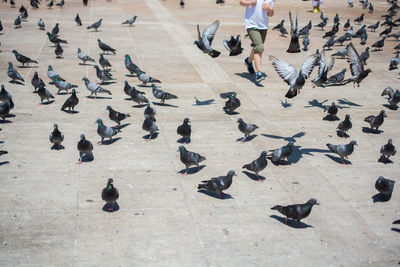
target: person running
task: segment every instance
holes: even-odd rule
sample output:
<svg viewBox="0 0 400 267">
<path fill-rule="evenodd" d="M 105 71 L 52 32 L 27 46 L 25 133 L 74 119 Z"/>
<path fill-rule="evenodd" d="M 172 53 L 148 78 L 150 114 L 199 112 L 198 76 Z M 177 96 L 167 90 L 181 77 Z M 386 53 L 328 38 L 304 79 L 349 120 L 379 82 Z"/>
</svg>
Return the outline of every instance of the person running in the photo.
<svg viewBox="0 0 400 267">
<path fill-rule="evenodd" d="M 252 50 L 249 57 L 247 57 L 244 61 L 250 74 L 255 74 L 255 79 L 257 83 L 265 79 L 268 76 L 260 70 L 261 68 L 262 55 L 264 50 L 264 43 L 266 38 L 268 27 L 269 17 L 272 17 L 274 14 L 274 0 L 240 0 L 240 5 L 246 7 L 245 16 L 245 24 L 248 35 L 251 40 L 252 44 L 251 43 Z M 254 67 L 252 66 L 254 61 Z"/>
</svg>

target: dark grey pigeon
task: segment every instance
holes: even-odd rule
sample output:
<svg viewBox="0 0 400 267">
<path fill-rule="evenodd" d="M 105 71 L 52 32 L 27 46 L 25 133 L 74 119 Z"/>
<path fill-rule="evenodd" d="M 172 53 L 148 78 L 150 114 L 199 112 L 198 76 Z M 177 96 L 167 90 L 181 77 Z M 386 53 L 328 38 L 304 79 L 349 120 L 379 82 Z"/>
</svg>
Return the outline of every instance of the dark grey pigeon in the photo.
<svg viewBox="0 0 400 267">
<path fill-rule="evenodd" d="M 280 212 L 282 215 L 286 216 L 285 220 L 287 225 L 288 221 L 288 218 L 295 219 L 298 223 L 298 225 L 300 225 L 300 221 L 305 218 L 308 217 L 311 212 L 313 205 L 320 205 L 318 204 L 316 199 L 310 199 L 310 200 L 303 204 L 296 204 L 285 206 L 277 205 L 271 208 L 272 210 L 276 210 Z"/>
<path fill-rule="evenodd" d="M 280 20 L 282 21 L 271 29 L 274 30 L 279 30 L 282 25 L 284 24 L 285 20 Z"/>
<path fill-rule="evenodd" d="M 44 88 L 45 84 L 41 78 L 39 78 L 38 73 L 36 70 L 34 73 L 33 79 L 32 77 L 31 83 L 34 87 L 34 92 L 36 92 L 38 88 L 42 86 L 43 86 Z"/>
<path fill-rule="evenodd" d="M 371 2 L 370 1 L 368 9 L 370 10 L 367 12 L 372 13 L 373 13 L 374 9 L 374 8 Z"/>
<path fill-rule="evenodd" d="M 14 69 L 12 64 L 10 61 L 8 64 L 8 69 L 7 73 L 8 77 L 9 77 L 13 80 L 10 82 L 14 83 L 19 80 L 23 82 L 24 82 L 24 80 L 20 74 Z"/>
<path fill-rule="evenodd" d="M 227 96 L 228 100 L 223 108 L 223 110 L 229 114 L 232 114 L 234 110 L 240 107 L 241 103 L 239 99 L 235 97 L 238 94 L 234 93 Z"/>
<path fill-rule="evenodd" d="M 119 197 L 119 193 L 117 189 L 117 188 L 114 187 L 112 178 L 110 178 L 109 180 L 108 178 L 107 186 L 104 188 L 103 188 L 101 196 L 104 201 L 105 201 L 108 208 L 107 211 L 112 212 L 114 211 L 114 207 L 116 206 L 116 201 L 117 201 Z"/>
<path fill-rule="evenodd" d="M 80 140 L 77 145 L 77 149 L 78 149 L 80 155 L 79 159 L 78 164 L 82 164 L 82 157 L 88 155 L 92 161 L 94 159 L 92 151 L 93 151 L 93 147 L 92 143 L 88 140 L 87 141 L 84 134 L 81 134 L 80 136 Z"/>
<path fill-rule="evenodd" d="M 339 30 L 339 24 L 334 24 L 331 30 L 325 33 L 323 37 L 323 38 L 327 38 L 327 37 L 331 38 L 331 37 L 336 35 L 336 34 Z"/>
<path fill-rule="evenodd" d="M 342 84 L 343 80 L 344 80 L 346 71 L 347 71 L 346 68 L 343 68 L 340 72 L 329 77 L 327 81 L 328 84 Z"/>
<path fill-rule="evenodd" d="M 62 106 L 61 110 L 63 110 L 64 111 L 67 107 L 69 111 L 68 112 L 70 113 L 72 108 L 72 111 L 74 111 L 74 107 L 79 103 L 79 99 L 77 98 L 75 89 L 72 89 L 72 93 L 70 97 L 67 99 L 66 100 Z"/>
<path fill-rule="evenodd" d="M 2 83 L 1 87 L 0 96 L 0 101 L 5 101 L 13 97 L 12 96 L 9 92 L 8 93 L 4 86 Z"/>
<path fill-rule="evenodd" d="M 189 118 L 185 118 L 182 125 L 178 126 L 177 130 L 177 134 L 182 136 L 185 144 L 190 140 L 191 132 L 191 125 L 189 125 L 190 121 Z"/>
<path fill-rule="evenodd" d="M 396 147 L 392 144 L 392 139 L 389 139 L 387 144 L 383 145 L 380 150 L 381 156 L 382 157 L 386 159 L 389 159 L 390 156 L 394 156 L 397 152 L 397 151 Z"/>
<path fill-rule="evenodd" d="M 388 37 L 394 37 L 398 42 L 398 40 L 400 37 L 400 31 L 397 31 L 392 34 L 390 34 L 386 37 L 390 38 Z"/>
<path fill-rule="evenodd" d="M 112 141 L 112 137 L 119 133 L 121 131 L 119 128 L 115 127 L 108 127 L 104 125 L 102 120 L 101 119 L 97 119 L 95 123 L 99 124 L 98 125 L 97 132 L 100 137 L 101 137 L 101 141 L 98 142 L 98 144 L 102 144 L 105 137 L 106 138 L 110 138 L 110 142 Z"/>
<path fill-rule="evenodd" d="M 323 46 L 323 51 L 324 51 L 326 47 L 328 49 L 326 50 L 331 50 L 331 48 L 334 44 L 334 40 L 335 36 L 332 36 Z"/>
<path fill-rule="evenodd" d="M 329 149 L 330 151 L 339 155 L 341 159 L 342 164 L 347 165 L 343 160 L 344 159 L 348 159 L 348 156 L 352 154 L 354 150 L 354 145 L 357 145 L 357 142 L 354 140 L 347 144 L 335 145 L 328 143 L 326 145 Z"/>
<path fill-rule="evenodd" d="M 336 43 L 339 44 L 341 46 L 343 46 L 343 43 L 348 40 L 349 36 L 349 35 L 350 34 L 346 33 L 342 36 L 341 36 L 335 40 L 334 41 L 335 45 Z"/>
<path fill-rule="evenodd" d="M 133 17 L 128 19 L 122 23 L 122 25 L 127 24 L 130 26 L 132 26 L 132 24 L 136 21 L 137 17 L 136 15 L 134 16 Z"/>
<path fill-rule="evenodd" d="M 111 120 L 115 121 L 119 126 L 121 122 L 121 121 L 129 117 L 131 117 L 130 114 L 125 114 L 117 111 L 113 109 L 112 108 L 111 106 L 107 106 L 107 108 L 106 108 L 109 112 L 109 116 L 110 120 Z"/>
<path fill-rule="evenodd" d="M 371 45 L 371 47 L 374 47 L 375 49 L 375 51 L 381 51 L 384 46 L 384 42 L 386 38 L 387 37 L 383 37 L 382 39 L 378 41 Z"/>
<path fill-rule="evenodd" d="M 230 52 L 229 56 L 234 56 L 238 55 L 242 53 L 243 49 L 241 46 L 241 39 L 240 35 L 237 35 L 236 40 L 233 35 L 228 42 L 228 40 L 224 40 L 223 43 L 226 49 Z"/>
<path fill-rule="evenodd" d="M 278 74 L 290 87 L 288 91 L 285 96 L 288 98 L 293 98 L 298 94 L 305 83 L 306 80 L 310 75 L 314 67 L 318 64 L 319 57 L 317 54 L 313 54 L 308 56 L 302 65 L 299 74 L 294 66 L 288 63 L 273 56 L 268 57 L 272 62 L 272 64 Z"/>
<path fill-rule="evenodd" d="M 50 101 L 50 99 L 54 99 L 55 98 L 45 87 L 41 86 L 37 91 L 38 94 L 41 100 L 41 103 L 38 105 L 42 105 L 43 104 L 43 100 L 46 99 L 48 104 Z"/>
<path fill-rule="evenodd" d="M 0 156 L 6 154 L 8 154 L 8 151 L 0 150 Z"/>
<path fill-rule="evenodd" d="M 65 40 L 59 38 L 53 35 L 49 32 L 46 33 L 48 37 L 50 42 L 52 42 L 55 46 L 58 43 L 62 43 L 67 44 L 69 43 Z"/>
<path fill-rule="evenodd" d="M 299 31 L 298 35 L 301 36 L 305 36 L 310 31 L 312 27 L 312 24 L 311 19 L 308 24 L 301 29 Z"/>
<path fill-rule="evenodd" d="M 334 102 L 332 102 L 330 106 L 324 108 L 324 112 L 326 112 L 327 110 L 328 115 L 328 119 L 330 120 L 334 120 L 336 117 L 338 110 L 338 108 Z"/>
<path fill-rule="evenodd" d="M 131 76 L 132 74 L 136 74 L 137 76 L 137 69 L 140 69 L 137 65 L 132 62 L 131 57 L 127 54 L 125 55 L 125 59 L 124 61 L 126 69 L 130 72 Z"/>
<path fill-rule="evenodd" d="M 365 45 L 368 38 L 367 32 L 365 31 L 366 32 L 362 32 L 360 36 L 361 41 L 360 43 L 361 45 Z"/>
<path fill-rule="evenodd" d="M 281 24 L 279 29 L 281 36 L 286 37 L 286 36 L 288 33 L 288 32 L 284 26 L 285 25 Z"/>
<path fill-rule="evenodd" d="M 222 199 L 224 194 L 223 191 L 228 189 L 231 185 L 233 176 L 237 176 L 236 175 L 234 170 L 230 170 L 227 174 L 226 176 L 221 176 L 212 178 L 209 180 L 202 181 L 202 182 L 203 183 L 198 185 L 198 190 L 204 189 L 209 191 L 216 192 L 218 196 L 218 198 Z"/>
<path fill-rule="evenodd" d="M 361 23 L 364 19 L 364 13 L 359 17 L 357 17 L 354 21 L 355 23 L 360 24 L 361 24 Z"/>
<path fill-rule="evenodd" d="M 371 70 L 369 69 L 364 70 L 364 65 L 360 57 L 354 47 L 352 43 L 351 43 L 346 46 L 347 51 L 347 55 L 349 58 L 350 67 L 351 73 L 353 76 L 352 78 L 346 80 L 345 82 L 353 82 L 353 87 L 355 87 L 356 82 L 358 87 L 363 79 L 367 77 Z"/>
<path fill-rule="evenodd" d="M 293 150 L 294 144 L 293 142 L 289 142 L 288 144 L 284 146 L 273 150 L 269 150 L 270 152 L 272 151 L 272 154 L 270 155 L 269 156 L 272 162 L 278 165 L 281 160 L 287 160 L 287 158 L 292 154 Z"/>
<path fill-rule="evenodd" d="M 262 151 L 262 152 L 259 157 L 255 160 L 248 164 L 246 164 L 241 168 L 244 168 L 255 173 L 257 178 L 259 182 L 262 182 L 261 178 L 259 177 L 258 173 L 266 168 L 268 163 L 267 158 L 267 151 Z"/>
<path fill-rule="evenodd" d="M 375 184 L 375 188 L 383 195 L 386 200 L 389 200 L 391 197 L 393 190 L 395 182 L 395 181 L 388 179 L 387 179 L 382 176 L 381 176 L 376 180 Z"/>
<path fill-rule="evenodd" d="M 200 29 L 198 23 L 197 26 L 198 40 L 194 41 L 194 43 L 200 50 L 209 55 L 213 58 L 220 56 L 220 52 L 212 48 L 211 45 L 215 35 L 220 23 L 218 19 L 216 21 L 204 29 L 202 35 L 200 33 Z"/>
<path fill-rule="evenodd" d="M 156 109 L 152 107 L 149 104 L 144 111 L 144 115 L 146 115 L 155 122 L 156 122 L 156 118 L 155 117 L 156 113 Z"/>
<path fill-rule="evenodd" d="M 25 56 L 21 54 L 15 50 L 12 50 L 12 54 L 13 52 L 17 60 L 18 61 L 23 64 L 23 67 L 25 64 L 34 63 L 38 64 L 38 62 L 29 58 L 30 57 Z"/>
<path fill-rule="evenodd" d="M 9 113 L 11 109 L 10 101 L 12 101 L 11 97 L 10 99 L 4 101 L 0 103 L 0 116 L 3 120 L 4 121 L 5 121 L 7 116 L 9 116 Z"/>
<path fill-rule="evenodd" d="M 350 116 L 348 113 L 345 117 L 345 118 L 342 122 L 341 121 L 337 127 L 338 130 L 342 133 L 342 137 L 345 138 L 346 138 L 347 132 L 348 131 L 352 128 L 352 124 L 350 120 Z"/>
<path fill-rule="evenodd" d="M 361 61 L 363 65 L 367 65 L 367 63 L 366 63 L 369 58 L 370 54 L 369 51 L 369 47 L 366 47 L 365 51 L 361 53 L 360 58 Z"/>
<path fill-rule="evenodd" d="M 400 101 L 400 90 L 397 89 L 395 92 L 393 89 L 394 88 L 388 87 L 384 89 L 381 95 L 382 96 L 388 95 L 389 99 L 388 97 L 389 106 L 391 109 L 395 109 Z"/>
<path fill-rule="evenodd" d="M 341 49 L 343 50 L 340 50 L 337 52 L 331 55 L 331 57 L 335 57 L 344 59 L 347 53 L 347 50 L 345 49 Z"/>
<path fill-rule="evenodd" d="M 328 19 L 326 19 L 324 20 L 320 23 L 314 26 L 315 27 L 320 27 L 323 32 L 324 28 L 327 24 Z"/>
<path fill-rule="evenodd" d="M 129 91 L 131 99 L 135 102 L 139 104 L 139 106 L 142 106 L 143 103 L 147 103 L 149 102 L 148 99 L 144 96 L 144 92 L 142 92 L 140 91 L 135 89 L 135 87 L 131 87 L 131 89 Z"/>
<path fill-rule="evenodd" d="M 385 116 L 386 117 L 387 117 L 385 112 L 386 111 L 382 110 L 381 111 L 377 116 L 371 115 L 365 118 L 364 121 L 369 123 L 372 131 L 374 127 L 377 130 L 383 124 Z"/>
<path fill-rule="evenodd" d="M 59 131 L 58 126 L 57 124 L 54 124 L 54 129 L 52 133 L 50 134 L 49 139 L 50 141 L 53 145 L 52 150 L 53 148 L 57 150 L 58 150 L 63 147 L 62 146 L 61 143 L 62 143 L 64 139 L 64 135 Z"/>
<path fill-rule="evenodd" d="M 79 14 L 78 12 L 75 18 L 75 22 L 77 23 L 77 26 L 82 26 L 82 22 L 80 18 Z M 52 1 L 54 0 L 50 0 Z"/>
<path fill-rule="evenodd" d="M 54 36 L 58 36 L 59 30 L 59 23 L 56 23 L 51 32 L 52 35 Z"/>
<path fill-rule="evenodd" d="M 350 23 L 350 19 L 347 19 L 346 23 L 345 23 L 343 28 L 345 29 L 343 30 L 348 30 L 350 28 L 351 24 Z"/>
<path fill-rule="evenodd" d="M 366 32 L 366 25 L 364 25 L 356 32 L 354 37 L 360 37 L 363 32 Z"/>
<path fill-rule="evenodd" d="M 157 87 L 153 82 L 152 87 L 152 92 L 155 98 L 160 99 L 162 105 L 163 103 L 164 105 L 165 100 L 172 99 L 177 99 L 177 96 L 174 95 L 157 88 Z"/>
<path fill-rule="evenodd" d="M 303 39 L 302 43 L 303 45 L 303 50 L 306 51 L 308 50 L 308 47 L 310 43 L 309 37 L 309 33 L 307 33 Z"/>
<path fill-rule="evenodd" d="M 102 21 L 102 19 L 101 17 L 98 21 L 87 27 L 87 29 L 95 29 L 95 31 L 98 31 L 98 29 L 101 25 Z"/>
<path fill-rule="evenodd" d="M 369 26 L 368 25 L 368 29 L 371 29 L 372 32 L 375 32 L 378 27 L 379 27 L 380 21 L 377 21 L 376 23 Z"/>
<path fill-rule="evenodd" d="M 136 71 L 138 79 L 145 85 L 149 82 L 152 83 L 161 83 L 161 81 L 152 77 L 151 77 L 144 72 L 137 68 Z"/>
<path fill-rule="evenodd" d="M 380 38 L 382 35 L 385 35 L 387 38 L 388 36 L 392 31 L 392 28 L 394 27 L 390 26 L 391 27 L 387 28 L 379 34 Z"/>
<path fill-rule="evenodd" d="M 110 70 L 100 70 L 100 69 L 96 64 L 94 67 L 96 70 L 96 75 L 100 80 L 100 84 L 102 84 L 106 81 L 114 80 L 111 73 L 110 74 Z"/>
<path fill-rule="evenodd" d="M 115 49 L 104 43 L 99 39 L 97 39 L 99 48 L 104 52 L 102 53 L 108 52 L 112 52 L 110 53 L 116 54 L 116 49 Z"/>
<path fill-rule="evenodd" d="M 102 55 L 104 54 L 100 54 L 99 64 L 101 65 L 103 69 L 108 69 L 112 67 L 112 66 L 108 60 Z"/>
<path fill-rule="evenodd" d="M 56 58 L 63 58 L 62 53 L 63 55 L 63 50 L 59 42 L 58 44 L 57 42 L 55 50 Z"/>
<path fill-rule="evenodd" d="M 391 58 L 389 66 L 389 70 L 397 69 L 400 62 L 399 53 L 400 52 L 396 52 L 396 53 L 395 57 Z"/>
<path fill-rule="evenodd" d="M 328 77 L 328 73 L 333 67 L 336 59 L 332 58 L 328 66 L 327 60 L 325 55 L 325 51 L 323 50 L 320 57 L 319 62 L 319 67 L 318 76 L 312 80 L 313 85 L 313 89 L 315 86 L 320 87 L 324 87 L 324 85 L 327 81 Z"/>
<path fill-rule="evenodd" d="M 149 116 L 145 115 L 144 117 L 145 117 L 144 121 L 142 125 L 142 129 L 148 132 L 149 132 L 148 139 L 147 137 L 146 141 L 150 141 L 152 137 L 152 136 L 155 132 L 159 131 L 159 130 L 155 122 Z"/>
<path fill-rule="evenodd" d="M 14 21 L 14 25 L 16 29 L 19 28 L 21 28 L 21 21 L 22 23 L 21 18 L 19 15 Z"/>
<path fill-rule="evenodd" d="M 180 153 L 180 159 L 183 164 L 185 164 L 186 167 L 184 175 L 187 175 L 188 168 L 191 166 L 196 165 L 198 168 L 199 170 L 199 163 L 205 160 L 206 160 L 206 158 L 197 153 L 186 150 L 186 148 L 182 145 L 180 146 L 179 146 L 177 151 L 181 152 Z"/>
<path fill-rule="evenodd" d="M 257 125 L 253 124 L 249 124 L 245 122 L 244 122 L 242 118 L 238 118 L 238 120 L 237 121 L 239 130 L 244 134 L 244 137 L 241 142 L 243 143 L 249 136 L 252 132 L 259 128 Z"/>
</svg>

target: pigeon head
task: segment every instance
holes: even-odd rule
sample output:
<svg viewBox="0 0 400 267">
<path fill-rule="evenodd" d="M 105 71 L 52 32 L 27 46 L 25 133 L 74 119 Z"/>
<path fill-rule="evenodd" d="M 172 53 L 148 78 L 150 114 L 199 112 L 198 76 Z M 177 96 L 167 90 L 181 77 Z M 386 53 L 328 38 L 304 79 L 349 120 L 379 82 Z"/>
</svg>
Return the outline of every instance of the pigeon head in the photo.
<svg viewBox="0 0 400 267">
<path fill-rule="evenodd" d="M 348 70 L 345 68 L 343 69 L 342 70 L 343 74 L 344 73 Z"/>
<path fill-rule="evenodd" d="M 102 120 L 101 119 L 97 119 L 95 123 L 100 124 L 100 125 L 103 124 Z"/>
<path fill-rule="evenodd" d="M 13 52 L 16 56 L 18 53 L 16 50 L 12 50 L 12 54 Z"/>
<path fill-rule="evenodd" d="M 180 151 L 178 152 L 185 151 L 186 151 L 186 148 L 182 145 L 181 144 L 178 148 L 177 152 Z"/>
<path fill-rule="evenodd" d="M 194 41 L 193 45 L 194 44 L 200 49 L 201 49 L 201 45 L 199 41 L 195 40 L 197 41 Z"/>
<path fill-rule="evenodd" d="M 350 145 L 354 145 L 352 146 L 357 145 L 358 145 L 357 142 L 358 141 L 352 140 L 350 143 Z"/>
<path fill-rule="evenodd" d="M 308 201 L 307 200 L 307 204 L 312 205 L 319 205 L 319 204 L 316 199 L 313 198 L 311 199 Z"/>
<path fill-rule="evenodd" d="M 332 102 L 331 105 L 334 106 L 335 106 L 335 102 Z"/>
<path fill-rule="evenodd" d="M 94 68 L 97 70 L 99 70 L 99 67 L 96 65 L 94 65 Z"/>
<path fill-rule="evenodd" d="M 75 95 L 76 93 L 75 89 L 72 89 L 72 94 Z"/>
<path fill-rule="evenodd" d="M 268 153 L 265 149 L 263 152 L 262 150 L 261 156 L 265 157 L 269 154 Z"/>
<path fill-rule="evenodd" d="M 102 41 L 99 39 L 97 39 L 98 43 L 100 43 Z"/>
<path fill-rule="evenodd" d="M 106 109 L 107 110 L 111 110 L 112 109 L 111 106 L 107 106 Z"/>
<path fill-rule="evenodd" d="M 370 48 L 368 47 L 366 47 L 366 51 L 369 51 Z"/>
<path fill-rule="evenodd" d="M 372 70 L 368 68 L 366 71 L 367 74 L 371 72 L 372 72 Z"/>
<path fill-rule="evenodd" d="M 86 82 L 90 81 L 87 79 L 89 78 L 84 77 L 81 79 Z"/>
<path fill-rule="evenodd" d="M 388 141 L 388 144 L 392 144 L 392 140 L 391 137 Z"/>
<path fill-rule="evenodd" d="M 38 72 L 36 70 L 34 73 L 34 77 L 38 77 Z"/>
<path fill-rule="evenodd" d="M 58 129 L 58 125 L 56 124 L 54 124 L 54 129 Z"/>
<path fill-rule="evenodd" d="M 53 70 L 52 65 L 48 65 L 48 71 L 52 71 Z"/>
<path fill-rule="evenodd" d="M 13 66 L 11 62 L 8 62 L 9 69 L 10 68 L 14 67 Z"/>
<path fill-rule="evenodd" d="M 387 117 L 387 116 L 384 110 L 381 110 L 380 113 L 381 116 L 386 117 Z"/>
<path fill-rule="evenodd" d="M 348 113 L 345 117 L 346 120 L 349 120 L 350 119 L 350 115 Z"/>
<path fill-rule="evenodd" d="M 81 49 L 79 47 L 77 51 L 79 52 L 77 53 L 81 53 Z"/>
<path fill-rule="evenodd" d="M 188 124 L 186 123 L 190 123 L 190 122 L 189 118 L 185 118 L 183 122 L 183 123 Z"/>
<path fill-rule="evenodd" d="M 236 175 L 234 170 L 230 170 L 228 173 L 228 176 L 238 176 Z"/>
<path fill-rule="evenodd" d="M 85 140 L 85 135 L 83 134 L 81 134 L 80 137 L 81 140 Z"/>
<path fill-rule="evenodd" d="M 107 184 L 108 185 L 112 185 L 113 181 L 113 179 L 111 178 L 109 178 Z"/>
<path fill-rule="evenodd" d="M 130 59 L 130 57 L 127 53 L 125 56 L 125 59 Z"/>
<path fill-rule="evenodd" d="M 237 123 L 239 123 L 243 122 L 242 118 L 238 118 L 237 121 Z"/>
</svg>

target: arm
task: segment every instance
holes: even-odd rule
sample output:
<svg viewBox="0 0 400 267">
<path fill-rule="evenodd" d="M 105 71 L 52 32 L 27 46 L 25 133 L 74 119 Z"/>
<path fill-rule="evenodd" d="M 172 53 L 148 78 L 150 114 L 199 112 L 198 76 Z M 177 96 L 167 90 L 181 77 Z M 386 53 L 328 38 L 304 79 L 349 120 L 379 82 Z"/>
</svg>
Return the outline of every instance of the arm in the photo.
<svg viewBox="0 0 400 267">
<path fill-rule="evenodd" d="M 269 17 L 275 16 L 274 15 L 274 8 L 270 5 L 268 3 L 264 3 L 262 6 L 263 9 L 267 11 L 268 18 Z"/>
<path fill-rule="evenodd" d="M 240 0 L 240 5 L 245 7 L 249 6 L 253 6 L 256 5 L 257 1 L 258 0 Z"/>
</svg>

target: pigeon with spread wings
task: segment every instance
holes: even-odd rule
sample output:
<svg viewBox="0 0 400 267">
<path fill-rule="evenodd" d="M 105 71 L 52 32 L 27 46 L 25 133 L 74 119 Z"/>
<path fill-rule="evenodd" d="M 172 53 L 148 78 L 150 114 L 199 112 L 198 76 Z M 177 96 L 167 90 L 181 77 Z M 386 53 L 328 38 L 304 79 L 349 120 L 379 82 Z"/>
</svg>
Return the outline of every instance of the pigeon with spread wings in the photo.
<svg viewBox="0 0 400 267">
<path fill-rule="evenodd" d="M 356 82 L 358 87 L 359 87 L 362 80 L 367 77 L 371 70 L 369 69 L 364 70 L 364 65 L 362 62 L 358 53 L 355 49 L 352 43 L 351 43 L 346 46 L 346 47 L 348 59 L 350 66 L 351 73 L 353 77 L 345 81 L 348 82 L 353 82 L 353 87 L 355 87 Z"/>
<path fill-rule="evenodd" d="M 199 49 L 204 53 L 208 54 L 213 58 L 220 56 L 220 52 L 216 50 L 214 50 L 211 46 L 213 39 L 218 28 L 220 23 L 218 19 L 216 21 L 204 29 L 202 35 L 200 35 L 200 32 L 199 25 L 197 25 L 198 39 L 199 40 L 194 41 L 194 45 L 195 43 Z"/>
</svg>

